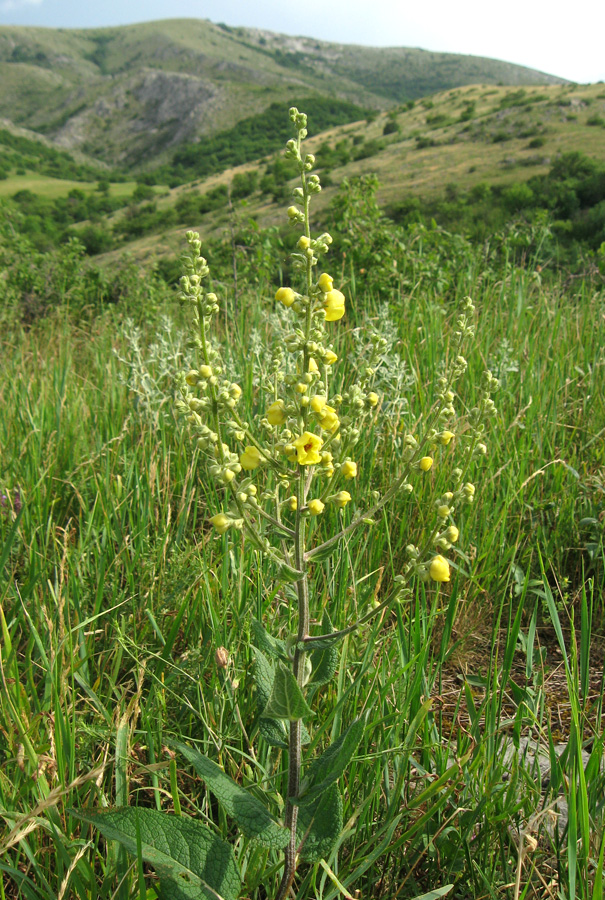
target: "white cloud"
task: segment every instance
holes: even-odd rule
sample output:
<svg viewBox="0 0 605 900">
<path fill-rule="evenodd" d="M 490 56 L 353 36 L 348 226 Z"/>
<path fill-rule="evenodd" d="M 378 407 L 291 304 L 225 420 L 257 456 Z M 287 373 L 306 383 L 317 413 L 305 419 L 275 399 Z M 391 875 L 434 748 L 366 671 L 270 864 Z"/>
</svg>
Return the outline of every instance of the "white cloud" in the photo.
<svg viewBox="0 0 605 900">
<path fill-rule="evenodd" d="M 0 12 L 6 12 L 13 11 L 31 6 L 39 6 L 44 0 L 3 0 L 0 3 Z"/>
</svg>

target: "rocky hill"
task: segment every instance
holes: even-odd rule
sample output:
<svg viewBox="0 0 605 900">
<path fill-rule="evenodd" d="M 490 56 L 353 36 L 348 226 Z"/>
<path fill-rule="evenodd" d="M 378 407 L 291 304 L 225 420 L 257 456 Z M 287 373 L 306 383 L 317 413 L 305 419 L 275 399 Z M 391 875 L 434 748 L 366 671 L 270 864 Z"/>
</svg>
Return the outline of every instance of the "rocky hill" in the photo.
<svg viewBox="0 0 605 900">
<path fill-rule="evenodd" d="M 314 95 L 348 101 L 363 110 L 383 110 L 438 91 L 474 83 L 516 85 L 557 84 L 564 80 L 519 66 L 493 60 L 405 48 L 373 48 L 329 43 L 309 38 L 214 24 L 206 20 L 172 20 L 112 28 L 83 30 L 0 27 L 0 117 L 49 139 L 54 145 L 114 166 L 145 167 L 170 160 L 175 148 L 227 130 L 276 102 L 285 103 Z"/>
</svg>

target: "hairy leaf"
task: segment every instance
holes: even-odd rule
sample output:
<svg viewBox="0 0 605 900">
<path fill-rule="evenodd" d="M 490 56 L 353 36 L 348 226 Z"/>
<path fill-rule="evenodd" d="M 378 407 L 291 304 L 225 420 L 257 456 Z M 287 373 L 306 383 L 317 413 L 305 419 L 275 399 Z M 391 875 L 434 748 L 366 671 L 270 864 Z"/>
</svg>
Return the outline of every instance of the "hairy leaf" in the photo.
<svg viewBox="0 0 605 900">
<path fill-rule="evenodd" d="M 124 808 L 89 810 L 69 810 L 71 815 L 96 827 L 106 839 L 117 841 L 136 858 L 138 842 L 143 860 L 153 866 L 160 879 L 163 894 L 173 900 L 238 900 L 241 882 L 231 847 L 205 824 L 184 816 L 177 816 L 147 808 L 124 807 Z"/>
<path fill-rule="evenodd" d="M 289 667 L 279 661 L 275 674 L 271 695 L 262 713 L 263 717 L 282 719 L 294 721 L 314 714 L 307 703 L 292 671 Z"/>
<path fill-rule="evenodd" d="M 338 651 L 335 642 L 325 649 L 314 649 L 310 656 L 312 667 L 311 683 L 319 685 L 327 683 L 334 677 L 338 663 Z M 334 630 L 333 626 L 327 611 L 324 611 L 322 622 L 322 629 L 326 634 Z"/>
<path fill-rule="evenodd" d="M 365 717 L 356 719 L 342 735 L 324 751 L 322 755 L 311 764 L 302 784 L 299 797 L 293 801 L 301 806 L 311 803 L 342 775 L 353 756 L 361 740 L 365 726 Z"/>
<path fill-rule="evenodd" d="M 327 858 L 332 850 L 343 828 L 343 804 L 339 789 L 336 784 L 332 784 L 315 802 L 300 808 L 297 821 L 297 837 L 299 843 L 305 838 L 301 851 L 301 857 L 310 862 L 316 862 L 323 858 Z"/>
<path fill-rule="evenodd" d="M 226 811 L 236 822 L 245 836 L 249 838 L 254 838 L 265 846 L 275 849 L 283 848 L 289 840 L 289 830 L 278 823 L 261 802 L 227 775 L 218 765 L 189 746 L 178 742 L 172 742 L 173 746 L 181 752 L 191 764 Z"/>
<path fill-rule="evenodd" d="M 285 642 L 276 638 L 269 634 L 260 621 L 256 619 L 252 619 L 251 626 L 251 630 L 255 646 L 259 648 L 262 652 L 274 659 L 286 658 Z"/>
</svg>

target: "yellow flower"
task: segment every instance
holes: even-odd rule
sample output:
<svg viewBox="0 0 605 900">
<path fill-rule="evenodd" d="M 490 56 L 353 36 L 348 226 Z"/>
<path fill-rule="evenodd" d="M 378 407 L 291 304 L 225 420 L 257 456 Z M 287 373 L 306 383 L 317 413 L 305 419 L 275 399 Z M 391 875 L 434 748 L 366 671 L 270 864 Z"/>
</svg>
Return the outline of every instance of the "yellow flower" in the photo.
<svg viewBox="0 0 605 900">
<path fill-rule="evenodd" d="M 230 528 L 232 523 L 230 519 L 223 513 L 219 513 L 210 518 L 210 521 L 219 534 L 223 534 Z"/>
<path fill-rule="evenodd" d="M 291 511 L 296 511 L 298 506 L 297 496 L 291 495 L 286 502 L 288 506 Z"/>
<path fill-rule="evenodd" d="M 296 460 L 299 465 L 315 465 L 321 461 L 319 450 L 323 443 L 323 439 L 318 436 L 306 431 L 293 442 L 293 445 L 296 449 Z"/>
<path fill-rule="evenodd" d="M 261 454 L 257 448 L 253 446 L 247 446 L 244 451 L 240 456 L 240 463 L 243 469 L 248 470 L 254 470 L 259 466 L 262 460 Z"/>
<path fill-rule="evenodd" d="M 334 321 L 338 320 L 344 316 L 345 308 L 345 297 L 339 290 L 330 290 L 326 295 L 324 303 L 324 308 L 326 312 L 326 321 Z"/>
<path fill-rule="evenodd" d="M 450 542 L 454 543 L 458 540 L 459 536 L 459 529 L 455 525 L 451 525 L 446 529 L 445 534 L 446 539 Z"/>
<path fill-rule="evenodd" d="M 427 472 L 430 470 L 433 464 L 433 458 L 426 456 L 419 460 L 419 467 L 422 471 Z"/>
<path fill-rule="evenodd" d="M 331 365 L 337 361 L 338 357 L 336 353 L 328 348 L 324 355 L 324 361 L 327 365 Z"/>
<path fill-rule="evenodd" d="M 429 574 L 432 580 L 440 583 L 450 581 L 450 569 L 448 561 L 442 555 L 437 555 L 432 560 L 429 567 Z"/>
<path fill-rule="evenodd" d="M 308 371 L 311 373 L 317 373 L 319 370 L 316 362 L 314 358 L 311 357 L 309 360 L 309 366 Z"/>
<path fill-rule="evenodd" d="M 374 392 L 369 392 L 367 396 L 368 403 L 369 403 L 371 407 L 375 407 L 378 403 L 379 399 L 378 395 Z"/>
<path fill-rule="evenodd" d="M 351 479 L 356 477 L 357 473 L 357 463 L 352 461 L 348 460 L 342 464 L 341 468 L 341 472 L 346 479 Z"/>
<path fill-rule="evenodd" d="M 336 494 L 332 498 L 334 503 L 340 508 L 344 508 L 347 504 L 352 499 L 350 493 L 347 491 L 342 490 Z"/>
<path fill-rule="evenodd" d="M 320 424 L 323 429 L 332 433 L 333 433 L 340 427 L 340 422 L 335 409 L 327 405 L 325 405 L 320 413 Z"/>
<path fill-rule="evenodd" d="M 283 304 L 284 306 L 289 307 L 293 304 L 296 298 L 295 292 L 291 288 L 287 287 L 283 287 L 277 290 L 275 295 L 275 299 Z"/>
<path fill-rule="evenodd" d="M 325 504 L 321 500 L 317 499 L 314 499 L 308 502 L 308 509 L 312 516 L 317 516 L 321 514 L 325 508 Z"/>
<path fill-rule="evenodd" d="M 448 517 L 451 511 L 450 507 L 445 504 L 440 504 L 437 509 L 437 512 L 440 517 L 444 519 Z"/>
<path fill-rule="evenodd" d="M 309 248 L 310 244 L 310 239 L 303 234 L 299 239 L 297 243 L 297 248 L 303 251 Z"/>
<path fill-rule="evenodd" d="M 436 435 L 438 443 L 446 447 L 455 436 L 451 431 L 445 430 Z"/>
<path fill-rule="evenodd" d="M 319 278 L 318 285 L 321 291 L 325 293 L 332 291 L 333 287 L 333 278 L 326 273 L 322 273 Z"/>
<path fill-rule="evenodd" d="M 267 409 L 266 415 L 268 420 L 271 425 L 282 425 L 286 420 L 286 416 L 284 406 L 284 400 L 278 399 Z"/>
<path fill-rule="evenodd" d="M 310 405 L 312 410 L 317 413 L 321 413 L 325 406 L 327 401 L 325 397 L 320 395 L 316 395 L 310 400 Z"/>
</svg>

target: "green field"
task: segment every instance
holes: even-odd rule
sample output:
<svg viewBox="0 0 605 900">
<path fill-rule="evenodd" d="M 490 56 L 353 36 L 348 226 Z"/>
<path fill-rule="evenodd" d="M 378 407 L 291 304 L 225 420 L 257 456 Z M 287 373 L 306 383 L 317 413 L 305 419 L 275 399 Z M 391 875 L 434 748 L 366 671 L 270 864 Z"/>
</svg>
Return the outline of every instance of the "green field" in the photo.
<svg viewBox="0 0 605 900">
<path fill-rule="evenodd" d="M 0 197 L 10 197 L 19 191 L 26 190 L 30 191 L 41 197 L 52 199 L 67 197 L 70 191 L 75 190 L 90 192 L 95 190 L 98 182 L 89 182 L 73 181 L 45 176 L 32 172 L 21 175 L 12 175 L 0 181 Z M 113 197 L 126 199 L 130 198 L 136 186 L 134 181 L 110 184 L 109 195 Z"/>
<path fill-rule="evenodd" d="M 242 420 L 275 463 L 236 473 L 232 495 L 221 450 L 211 457 L 177 407 L 179 377 L 211 360 L 204 335 L 197 360 L 188 337 L 191 314 L 159 276 L 130 262 L 101 267 L 73 243 L 41 253 L 5 226 L 0 385 L 0 814 L 0 898 L 37 900 L 184 897 L 274 900 L 281 880 L 288 751 L 270 742 L 269 705 L 266 677 L 291 665 L 289 638 L 299 630 L 300 572 L 274 562 L 294 535 L 307 534 L 307 549 L 320 546 L 359 519 L 329 556 L 306 563 L 311 635 L 345 630 L 337 643 L 315 651 L 311 681 L 297 680 L 306 694 L 304 772 L 333 806 L 302 805 L 300 816 L 317 851 L 301 858 L 291 895 L 297 898 L 474 898 L 602 898 L 605 840 L 603 798 L 605 387 L 603 259 L 595 251 L 575 273 L 553 264 L 557 245 L 546 221 L 517 223 L 486 245 L 420 222 L 398 228 L 353 184 L 332 211 L 334 245 L 309 282 L 288 256 L 303 227 L 284 234 L 250 225 L 244 240 L 207 245 L 217 308 L 211 340 L 224 366 L 209 410 L 218 409 L 222 377 L 234 381 L 238 420 L 219 433 L 240 456 L 251 438 L 238 436 Z M 318 482 L 325 506 L 309 518 L 276 501 L 279 477 L 303 492 L 286 436 L 262 423 L 270 400 L 289 390 L 299 431 L 303 422 L 334 451 L 335 474 Z M 346 298 L 346 311 L 310 349 L 307 306 L 283 308 L 272 299 L 281 284 L 327 305 L 313 285 L 323 267 Z M 300 384 L 319 390 L 308 359 L 328 339 L 337 355 L 326 391 L 344 437 L 308 417 Z M 270 518 L 245 508 L 273 549 L 269 555 L 250 530 L 212 528 L 211 517 L 250 500 L 249 475 Z M 99 819 L 104 837 L 87 823 L 106 806 L 142 810 L 124 852 L 115 812 Z M 455 381 L 460 308 L 468 295 L 477 307 L 463 349 L 468 369 Z M 161 810 L 182 837 L 161 842 L 145 822 Z M 199 861 L 228 853 L 242 888 Z M 437 551 L 449 560 L 451 580 L 438 581 L 428 563 Z M 192 765 L 174 743 L 185 743 L 222 768 Z M 486 367 L 500 382 L 490 417 L 484 389 Z M 328 209 L 313 199 L 311 236 L 319 238 Z M 454 393 L 437 425 L 454 436 L 440 443 L 429 430 L 449 401 L 440 376 Z M 447 545 L 437 543 L 440 517 L 459 531 Z M 186 857 L 182 834 L 197 828 L 197 851 Z M 286 690 L 291 718 L 300 718 L 292 687 Z M 345 478 L 344 457 L 357 462 L 357 477 Z M 345 489 L 352 497 L 340 512 L 333 496 Z M 203 373 L 188 380 L 203 398 Z M 393 599 L 402 575 L 408 591 Z"/>
</svg>

